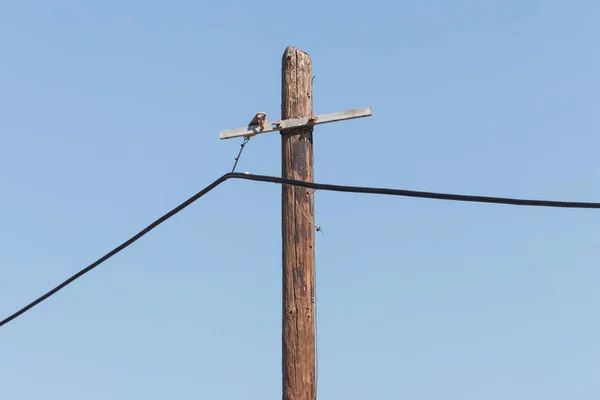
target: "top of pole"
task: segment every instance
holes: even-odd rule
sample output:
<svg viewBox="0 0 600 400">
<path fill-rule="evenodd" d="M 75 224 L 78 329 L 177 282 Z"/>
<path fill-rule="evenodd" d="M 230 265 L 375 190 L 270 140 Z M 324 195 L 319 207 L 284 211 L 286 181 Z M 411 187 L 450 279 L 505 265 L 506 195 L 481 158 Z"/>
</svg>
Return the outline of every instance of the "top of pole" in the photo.
<svg viewBox="0 0 600 400">
<path fill-rule="evenodd" d="M 287 47 L 284 52 L 284 57 L 289 56 L 287 55 L 292 55 L 296 53 L 302 53 L 302 54 L 307 56 L 310 57 L 310 56 L 307 52 L 290 45 L 290 46 Z"/>
<path fill-rule="evenodd" d="M 298 118 L 310 116 L 312 112 L 312 57 L 307 53 L 292 46 L 288 46 L 285 51 L 282 60 L 282 112 L 281 119 L 287 119 Z"/>
</svg>

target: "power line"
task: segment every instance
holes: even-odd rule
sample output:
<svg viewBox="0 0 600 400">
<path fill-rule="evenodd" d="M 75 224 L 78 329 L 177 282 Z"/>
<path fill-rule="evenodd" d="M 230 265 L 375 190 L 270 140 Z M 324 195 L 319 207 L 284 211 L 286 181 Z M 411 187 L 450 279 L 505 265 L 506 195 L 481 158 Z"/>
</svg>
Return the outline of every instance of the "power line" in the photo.
<svg viewBox="0 0 600 400">
<path fill-rule="evenodd" d="M 371 194 L 411 197 L 455 201 L 485 203 L 525 206 L 565 208 L 594 209 L 600 209 L 600 203 L 588 202 L 578 202 L 543 200 L 537 200 L 497 197 L 451 194 L 409 190 L 384 188 L 340 185 L 315 183 L 281 178 L 277 177 L 269 176 L 235 173 L 224 175 L 229 179 L 233 178 L 292 185 L 320 190 L 341 192 Z"/>
<path fill-rule="evenodd" d="M 227 173 L 176 207 L 159 218 L 135 235 L 100 258 L 75 274 L 54 288 L 6 318 L 0 322 L 0 327 L 15 319 L 62 289 L 137 241 L 159 225 L 169 219 L 224 182 L 230 179 L 240 179 L 304 187 L 324 191 L 386 195 L 456 201 L 485 203 L 526 206 L 589 209 L 600 209 L 600 203 L 588 202 L 577 202 L 542 200 L 536 200 L 496 197 L 450 194 L 399 189 L 339 185 L 315 183 L 262 175 L 256 175 L 245 173 Z"/>
<path fill-rule="evenodd" d="M 144 236 L 159 225 L 184 209 L 228 179 L 227 175 L 224 175 L 170 211 L 159 218 L 135 235 L 91 264 L 78 272 L 54 288 L 35 300 L 11 315 L 0 322 L 1 327 L 13 320 L 53 295 L 77 279 L 81 277 L 129 246 Z"/>
<path fill-rule="evenodd" d="M 243 141 L 241 145 L 241 147 L 237 156 L 235 159 L 235 161 L 231 172 L 234 173 L 237 166 L 240 158 L 241 158 L 241 156 L 246 144 L 249 142 L 250 138 L 249 136 L 245 136 Z"/>
</svg>

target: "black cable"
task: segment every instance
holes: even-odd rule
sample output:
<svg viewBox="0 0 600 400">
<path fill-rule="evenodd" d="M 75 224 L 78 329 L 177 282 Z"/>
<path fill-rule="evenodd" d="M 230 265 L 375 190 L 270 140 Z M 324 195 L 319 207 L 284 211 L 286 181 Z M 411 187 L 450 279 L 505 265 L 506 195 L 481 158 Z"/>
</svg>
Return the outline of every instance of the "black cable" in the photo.
<svg viewBox="0 0 600 400">
<path fill-rule="evenodd" d="M 0 322 L 0 327 L 15 319 L 35 306 L 53 295 L 74 281 L 98 266 L 113 256 L 125 249 L 155 228 L 209 192 L 223 182 L 228 179 L 227 175 L 224 175 L 202 190 L 182 203 L 178 206 L 153 222 L 141 231 L 131 238 L 112 250 L 108 253 L 99 259 L 66 280 L 54 288 Z"/>
<path fill-rule="evenodd" d="M 0 322 L 0 328 L 56 293 L 68 285 L 131 245 L 156 227 L 187 207 L 222 183 L 230 179 L 241 179 L 297 186 L 328 191 L 387 195 L 457 201 L 487 203 L 511 205 L 568 208 L 593 209 L 600 209 L 600 203 L 518 199 L 510 198 L 449 194 L 398 189 L 364 187 L 314 183 L 269 176 L 255 175 L 244 173 L 229 173 L 222 176 L 178 206 L 162 216 L 135 235 L 108 253 L 40 297 L 14 313 Z"/>
<path fill-rule="evenodd" d="M 250 138 L 251 137 L 246 136 L 243 141 L 241 145 L 241 147 L 237 156 L 235 159 L 235 160 L 231 173 L 234 173 L 238 163 L 246 144 L 249 142 Z"/>
<path fill-rule="evenodd" d="M 536 200 L 496 197 L 452 194 L 396 189 L 353 186 L 348 186 L 329 184 L 324 184 L 300 181 L 269 176 L 234 173 L 225 175 L 226 179 L 232 178 L 292 185 L 320 190 L 342 192 L 386 195 L 444 200 L 469 202 L 488 203 L 510 205 L 564 208 L 600 209 L 600 203 L 586 202 L 553 201 L 549 200 Z"/>
</svg>

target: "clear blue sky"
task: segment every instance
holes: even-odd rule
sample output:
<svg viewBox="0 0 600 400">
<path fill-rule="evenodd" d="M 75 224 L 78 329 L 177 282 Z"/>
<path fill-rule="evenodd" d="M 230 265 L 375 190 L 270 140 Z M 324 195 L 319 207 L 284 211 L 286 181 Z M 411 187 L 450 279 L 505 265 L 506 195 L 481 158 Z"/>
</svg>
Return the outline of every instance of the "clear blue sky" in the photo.
<svg viewBox="0 0 600 400">
<path fill-rule="evenodd" d="M 304 1 L 298 6 L 280 1 L 163 2 L 73 1 L 31 2 L 4 0 L 0 6 L 0 241 L 0 313 L 5 316 L 91 262 L 230 168 L 241 141 L 219 141 L 218 130 L 242 126 L 258 110 L 280 117 L 280 59 L 287 45 L 295 45 L 313 55 L 315 113 L 371 106 L 374 117 L 318 127 L 315 132 L 316 181 L 501 196 L 599 201 L 600 5 L 595 1 L 500 1 L 342 2 Z M 316 192 L 316 220 L 325 232 L 317 235 L 319 399 L 412 399 L 417 400 L 596 399 L 600 398 L 599 241 L 600 212 L 525 208 Z M 280 399 L 281 310 L 280 186 L 231 180 L 121 254 L 22 317 L 0 329 L 0 398 L 9 400 L 52 399 Z M 281 173 L 278 133 L 252 139 L 238 169 L 272 176 Z"/>
</svg>

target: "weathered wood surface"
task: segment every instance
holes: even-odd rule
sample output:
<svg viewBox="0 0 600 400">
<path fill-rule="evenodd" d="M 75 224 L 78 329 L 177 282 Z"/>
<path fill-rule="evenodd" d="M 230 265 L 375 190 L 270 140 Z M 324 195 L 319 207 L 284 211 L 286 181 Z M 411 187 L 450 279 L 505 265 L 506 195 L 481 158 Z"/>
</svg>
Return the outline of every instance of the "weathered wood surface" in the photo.
<svg viewBox="0 0 600 400">
<path fill-rule="evenodd" d="M 283 400 L 316 400 L 315 365 L 314 281 L 315 269 L 313 210 L 313 201 L 311 191 L 305 188 L 283 185 L 282 190 L 283 297 L 282 350 Z M 282 120 L 310 116 L 312 111 L 312 61 L 310 56 L 304 52 L 289 46 L 284 53 L 282 64 Z M 313 182 L 313 163 L 312 126 L 282 130 L 281 134 L 282 140 L 282 177 Z"/>
<path fill-rule="evenodd" d="M 255 117 L 248 126 L 224 130 L 220 131 L 220 140 L 249 136 L 253 136 L 259 134 L 299 127 L 303 127 L 347 120 L 359 118 L 368 117 L 372 115 L 370 107 L 362 108 L 330 113 L 315 115 L 316 120 L 311 121 L 309 116 L 298 118 L 285 119 L 280 121 L 269 123 L 261 127 L 258 123 L 258 119 Z"/>
</svg>

